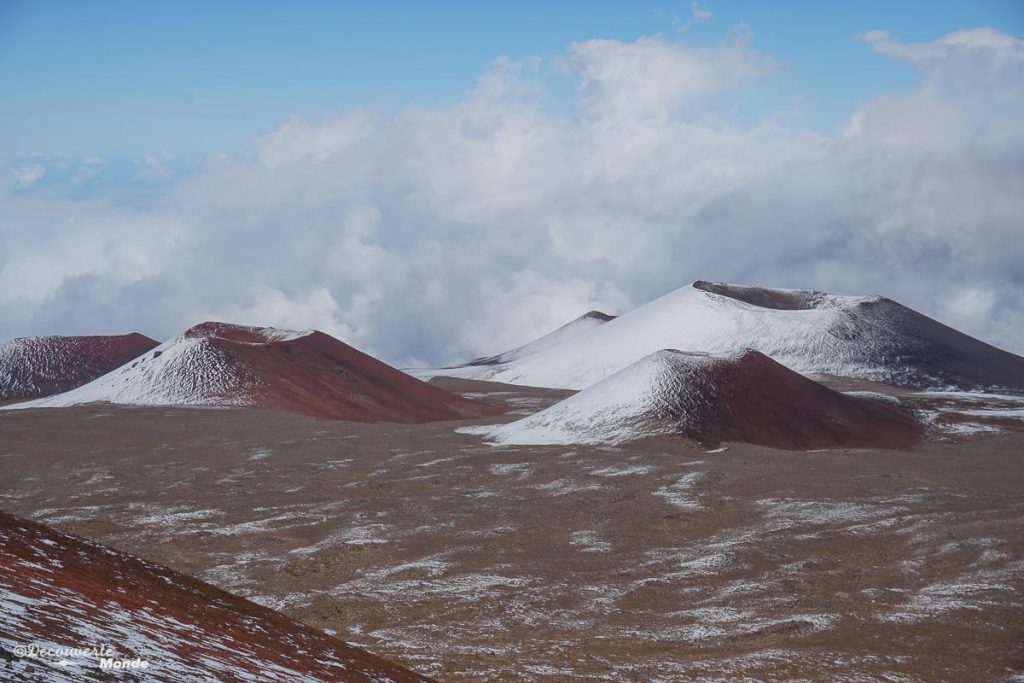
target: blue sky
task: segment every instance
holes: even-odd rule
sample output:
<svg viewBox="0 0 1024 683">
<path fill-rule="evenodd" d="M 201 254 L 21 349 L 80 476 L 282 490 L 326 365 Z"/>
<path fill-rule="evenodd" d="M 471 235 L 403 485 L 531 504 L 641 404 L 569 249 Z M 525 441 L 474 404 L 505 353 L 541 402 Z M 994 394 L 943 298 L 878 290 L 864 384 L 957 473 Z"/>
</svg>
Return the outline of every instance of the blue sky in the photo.
<svg viewBox="0 0 1024 683">
<path fill-rule="evenodd" d="M 5 93 L 0 115 L 0 154 L 52 154 L 130 156 L 167 151 L 186 158 L 243 151 L 292 113 L 315 121 L 357 106 L 393 111 L 412 104 L 441 107 L 462 99 L 495 58 L 560 57 L 570 42 L 594 38 L 629 40 L 654 33 L 673 37 L 691 16 L 688 2 L 402 2 L 166 2 L 46 0 L 0 2 L 0 92 Z M 786 109 L 815 129 L 835 130 L 856 106 L 884 92 L 910 87 L 916 78 L 912 68 L 875 53 L 853 36 L 874 29 L 886 29 L 903 42 L 929 41 L 957 28 L 989 26 L 1019 36 L 1024 25 L 1024 4 L 1016 0 L 978 0 L 966 2 L 769 2 L 704 2 L 714 18 L 685 30 L 685 40 L 697 44 L 718 41 L 737 25 L 746 24 L 754 34 L 753 46 L 783 62 L 770 79 L 760 82 L 740 114 L 755 118 L 765 111 Z M 572 78 L 552 67 L 545 76 L 553 99 L 573 87 Z"/>
</svg>

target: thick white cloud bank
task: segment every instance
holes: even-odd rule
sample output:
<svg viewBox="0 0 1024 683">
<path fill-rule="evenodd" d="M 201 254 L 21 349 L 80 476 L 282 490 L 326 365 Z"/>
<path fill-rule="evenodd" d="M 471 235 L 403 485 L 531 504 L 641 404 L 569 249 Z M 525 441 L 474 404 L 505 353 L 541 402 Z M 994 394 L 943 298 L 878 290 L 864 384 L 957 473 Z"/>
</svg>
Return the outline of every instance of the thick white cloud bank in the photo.
<svg viewBox="0 0 1024 683">
<path fill-rule="evenodd" d="M 572 44 L 558 64 L 577 79 L 573 112 L 549 108 L 536 63 L 497 62 L 465 100 L 448 108 L 413 108 L 393 114 L 354 110 L 320 125 L 293 118 L 259 141 L 253 159 L 218 162 L 143 209 L 115 200 L 70 201 L 53 192 L 25 190 L 45 175 L 44 167 L 10 167 L 0 206 L 0 339 L 25 334 L 140 330 L 164 338 L 204 318 L 325 330 L 394 363 L 430 364 L 501 351 L 549 330 L 592 308 L 618 313 L 697 278 L 858 294 L 882 293 L 1002 347 L 1024 353 L 1024 41 L 989 29 L 957 31 L 930 43 L 906 44 L 879 30 L 860 37 L 868 47 L 917 67 L 921 83 L 911 91 L 888 94 L 856 109 L 844 130 L 832 137 L 786 124 L 782 116 L 740 126 L 730 114 L 736 93 L 783 66 L 752 49 L 743 30 L 710 48 L 654 36 L 631 42 L 593 40 Z"/>
</svg>

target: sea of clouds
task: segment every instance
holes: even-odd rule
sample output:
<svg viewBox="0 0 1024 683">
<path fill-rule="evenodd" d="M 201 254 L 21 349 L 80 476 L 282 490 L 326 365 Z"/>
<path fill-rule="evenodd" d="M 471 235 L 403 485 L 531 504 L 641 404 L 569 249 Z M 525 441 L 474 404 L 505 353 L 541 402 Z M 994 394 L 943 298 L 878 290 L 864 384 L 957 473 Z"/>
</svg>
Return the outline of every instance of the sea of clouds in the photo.
<svg viewBox="0 0 1024 683">
<path fill-rule="evenodd" d="M 314 124 L 294 117 L 259 140 L 249 156 L 214 160 L 138 199 L 113 190 L 73 194 L 48 187 L 44 179 L 63 173 L 70 186 L 103 173 L 103 159 L 73 161 L 18 157 L 0 160 L 0 339 L 29 334 L 140 331 L 163 339 L 203 319 L 323 330 L 392 362 L 404 365 L 432 364 L 498 352 L 548 331 L 591 308 L 617 314 L 697 278 L 888 296 L 1004 348 L 1024 353 L 1024 41 L 991 29 L 960 30 L 928 43 L 906 44 L 879 30 L 858 37 L 868 48 L 915 66 L 921 77 L 914 88 L 884 95 L 857 107 L 842 130 L 824 135 L 783 112 L 740 123 L 733 114 L 736 94 L 785 67 L 756 49 L 742 27 L 714 46 L 693 46 L 682 37 L 649 36 L 631 42 L 592 40 L 573 43 L 557 62 L 497 60 L 465 99 L 449 107 L 411 107 L 394 113 L 357 109 Z M 575 81 L 572 106 L 553 106 L 541 72 L 549 68 L 565 69 Z M 158 179 L 170 160 L 155 154 L 141 169 Z"/>
</svg>

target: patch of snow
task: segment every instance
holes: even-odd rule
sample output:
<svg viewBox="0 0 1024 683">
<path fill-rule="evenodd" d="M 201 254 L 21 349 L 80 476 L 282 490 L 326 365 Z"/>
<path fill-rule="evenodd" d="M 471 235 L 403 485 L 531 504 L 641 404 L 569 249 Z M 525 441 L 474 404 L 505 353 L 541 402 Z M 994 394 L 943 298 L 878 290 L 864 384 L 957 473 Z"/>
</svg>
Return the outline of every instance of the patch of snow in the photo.
<svg viewBox="0 0 1024 683">
<path fill-rule="evenodd" d="M 882 393 L 873 391 L 858 390 L 841 392 L 849 396 L 865 398 L 881 401 L 897 405 L 901 405 L 902 401 L 897 397 Z"/>
<path fill-rule="evenodd" d="M 527 474 L 531 469 L 530 463 L 502 463 L 500 464 L 493 464 L 489 466 L 490 473 L 497 475 L 517 475 L 521 478 Z"/>
<path fill-rule="evenodd" d="M 588 473 L 595 476 L 606 477 L 617 477 L 635 475 L 644 475 L 656 471 L 661 468 L 649 465 L 630 465 L 621 467 L 613 466 L 609 466 L 589 469 Z"/>
<path fill-rule="evenodd" d="M 692 472 L 681 477 L 674 483 L 668 486 L 657 489 L 653 494 L 663 498 L 669 503 L 681 509 L 688 510 L 695 510 L 702 509 L 703 505 L 694 496 L 693 491 L 697 482 L 703 476 L 701 472 Z"/>
<path fill-rule="evenodd" d="M 569 478 L 563 478 L 535 486 L 534 488 L 552 493 L 556 495 L 561 495 L 591 491 L 600 490 L 604 487 L 596 484 L 579 482 Z"/>
<path fill-rule="evenodd" d="M 580 548 L 582 552 L 598 552 L 602 553 L 610 551 L 612 547 L 611 543 L 602 540 L 597 532 L 592 530 L 582 530 L 574 532 L 570 535 L 570 545 Z"/>
</svg>

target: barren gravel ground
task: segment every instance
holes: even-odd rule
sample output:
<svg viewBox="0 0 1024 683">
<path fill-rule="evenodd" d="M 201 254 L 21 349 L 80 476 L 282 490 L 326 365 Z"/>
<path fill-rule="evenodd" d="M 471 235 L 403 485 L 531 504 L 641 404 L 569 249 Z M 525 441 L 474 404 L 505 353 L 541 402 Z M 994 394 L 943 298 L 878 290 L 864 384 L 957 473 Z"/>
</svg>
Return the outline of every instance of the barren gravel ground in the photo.
<svg viewBox="0 0 1024 683">
<path fill-rule="evenodd" d="M 0 412 L 0 507 L 171 566 L 264 604 L 444 681 L 598 681 L 773 680 L 1024 681 L 1024 434 L 978 432 L 904 452 L 863 450 L 793 453 L 735 444 L 717 453 L 671 439 L 625 448 L 493 447 L 453 429 L 468 422 L 421 425 L 359 425 L 249 409 L 204 410 L 96 407 Z M 477 383 L 457 385 L 528 414 L 565 393 Z"/>
</svg>

